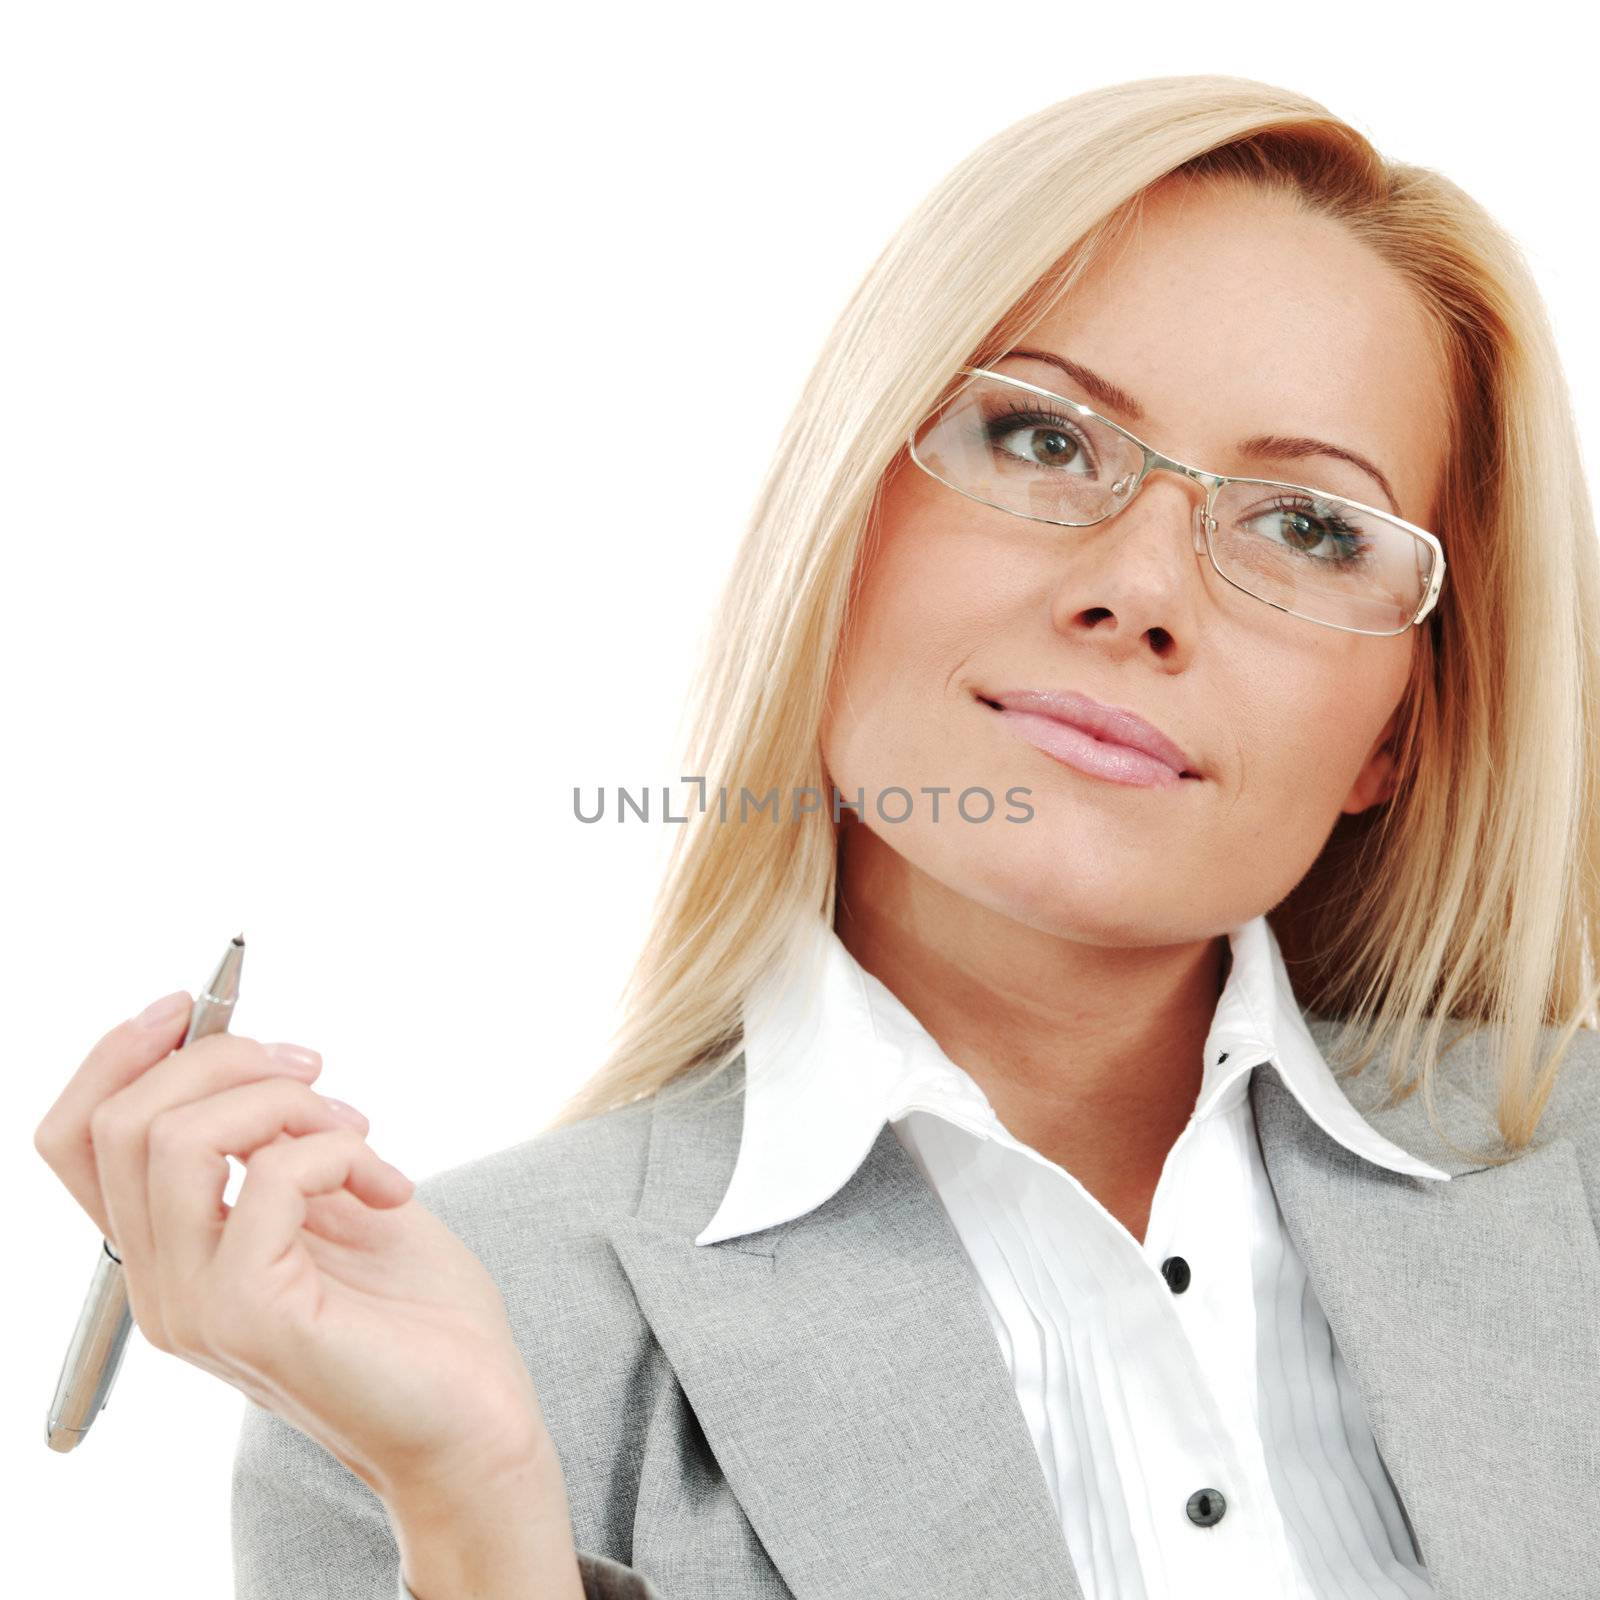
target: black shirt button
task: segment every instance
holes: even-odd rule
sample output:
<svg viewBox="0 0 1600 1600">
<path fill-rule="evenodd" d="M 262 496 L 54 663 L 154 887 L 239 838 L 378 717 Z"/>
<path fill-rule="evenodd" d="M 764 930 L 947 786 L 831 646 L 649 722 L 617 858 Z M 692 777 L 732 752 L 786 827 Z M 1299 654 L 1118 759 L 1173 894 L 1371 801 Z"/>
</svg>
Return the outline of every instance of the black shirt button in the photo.
<svg viewBox="0 0 1600 1600">
<path fill-rule="evenodd" d="M 1163 1261 L 1160 1269 L 1173 1294 L 1180 1294 L 1186 1290 L 1191 1280 L 1191 1270 L 1185 1259 L 1180 1256 L 1172 1256 Z"/>
<path fill-rule="evenodd" d="M 1220 1521 L 1226 1510 L 1226 1501 L 1221 1492 L 1214 1488 L 1203 1488 L 1191 1495 L 1187 1503 L 1187 1513 L 1191 1521 L 1200 1526 L 1210 1526 Z"/>
</svg>

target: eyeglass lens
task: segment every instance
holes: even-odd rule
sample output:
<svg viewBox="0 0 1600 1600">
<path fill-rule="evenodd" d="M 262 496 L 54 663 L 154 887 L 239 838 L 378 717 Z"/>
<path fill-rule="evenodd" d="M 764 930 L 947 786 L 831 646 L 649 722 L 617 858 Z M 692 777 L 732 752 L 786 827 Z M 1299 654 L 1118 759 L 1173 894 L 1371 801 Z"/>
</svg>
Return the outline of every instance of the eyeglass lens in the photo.
<svg viewBox="0 0 1600 1600">
<path fill-rule="evenodd" d="M 1410 623 L 1429 587 L 1435 556 L 1431 547 L 1398 522 L 1334 496 L 1266 482 L 1245 481 L 1223 484 L 1212 507 L 1211 551 L 1220 573 L 1244 591 L 1310 620 L 1364 632 L 1395 633 Z M 1117 430 L 1031 391 L 978 376 L 918 429 L 912 447 L 919 464 L 947 485 L 980 501 L 1034 519 L 1079 526 L 1100 522 L 1128 501 L 1144 460 L 1139 447 Z"/>
</svg>

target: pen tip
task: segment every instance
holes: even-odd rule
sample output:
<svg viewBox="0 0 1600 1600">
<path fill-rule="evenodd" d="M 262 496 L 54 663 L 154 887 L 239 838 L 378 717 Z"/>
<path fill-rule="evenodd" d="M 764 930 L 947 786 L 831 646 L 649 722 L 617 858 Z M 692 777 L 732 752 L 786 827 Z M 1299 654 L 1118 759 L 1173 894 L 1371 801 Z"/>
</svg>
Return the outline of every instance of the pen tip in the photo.
<svg viewBox="0 0 1600 1600">
<path fill-rule="evenodd" d="M 242 930 L 234 939 L 232 942 L 236 945 L 243 947 L 245 942 Z"/>
</svg>

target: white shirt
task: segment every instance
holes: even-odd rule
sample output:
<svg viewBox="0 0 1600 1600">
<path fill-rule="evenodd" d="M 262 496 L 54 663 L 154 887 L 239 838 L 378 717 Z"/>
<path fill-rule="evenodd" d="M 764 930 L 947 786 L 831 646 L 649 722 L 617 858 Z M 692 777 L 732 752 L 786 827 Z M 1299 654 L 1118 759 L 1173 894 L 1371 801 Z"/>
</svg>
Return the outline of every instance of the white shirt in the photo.
<svg viewBox="0 0 1600 1600">
<path fill-rule="evenodd" d="M 1345 1148 L 1396 1172 L 1447 1181 L 1449 1176 L 1382 1137 L 1348 1102 L 1306 1027 L 1265 916 L 1229 931 L 1232 961 L 1207 1040 L 1201 1089 L 1189 1120 L 1164 1162 L 1142 1244 L 1067 1171 L 1009 1134 L 973 1078 L 944 1054 L 915 1016 L 858 962 L 819 914 L 798 959 L 753 992 L 744 1010 L 745 1100 L 742 1142 L 724 1199 L 695 1242 L 703 1246 L 790 1220 L 827 1201 L 858 1169 L 888 1119 L 948 1213 L 969 1256 L 1087 1600 L 1389 1599 L 1433 1594 L 1367 1422 L 1363 1406 L 1282 1220 L 1258 1144 L 1247 1085 L 1252 1068 L 1270 1060 L 1311 1118 Z M 1191 1495 L 1218 1490 L 1226 1503 L 1220 1519 L 1201 1526 L 1189 1514 Z"/>
</svg>

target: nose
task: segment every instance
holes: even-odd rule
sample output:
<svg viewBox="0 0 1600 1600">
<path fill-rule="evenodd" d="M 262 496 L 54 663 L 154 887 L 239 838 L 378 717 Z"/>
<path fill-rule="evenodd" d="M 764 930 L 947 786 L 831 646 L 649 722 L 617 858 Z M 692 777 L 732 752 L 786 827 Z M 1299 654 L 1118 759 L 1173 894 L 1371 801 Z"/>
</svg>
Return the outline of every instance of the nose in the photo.
<svg viewBox="0 0 1600 1600">
<path fill-rule="evenodd" d="M 1191 525 L 1195 551 L 1204 551 L 1206 528 L 1210 519 L 1205 509 L 1212 487 L 1220 481 L 1216 476 L 1166 457 L 1153 455 L 1143 469 L 1131 469 L 1111 485 L 1111 492 L 1117 503 L 1112 516 L 1123 510 L 1136 499 L 1159 472 L 1173 473 L 1182 481 L 1178 491 L 1189 498 L 1192 510 Z"/>
<path fill-rule="evenodd" d="M 1137 530 L 1128 525 L 1128 509 L 1134 501 L 1142 502 L 1142 515 L 1169 527 L 1168 519 L 1177 515 L 1182 502 L 1188 501 L 1190 544 L 1196 555 L 1205 555 L 1206 523 L 1211 522 L 1204 507 L 1211 495 L 1211 485 L 1220 481 L 1207 472 L 1158 455 L 1142 478 L 1137 469 L 1128 470 L 1109 489 L 1119 503 L 1106 522 L 1123 522 L 1123 539 L 1132 539 Z"/>
<path fill-rule="evenodd" d="M 1122 503 L 1110 516 L 1084 531 L 1089 537 L 1065 563 L 1051 605 L 1051 618 L 1061 634 L 1087 634 L 1120 657 L 1146 646 L 1173 670 L 1195 649 L 1205 575 L 1195 557 L 1205 552 L 1205 504 L 1209 486 L 1203 475 L 1176 462 L 1155 463 L 1143 478 L 1135 470 L 1112 487 Z M 1191 538 L 1178 542 L 1179 517 L 1187 521 Z"/>
</svg>

